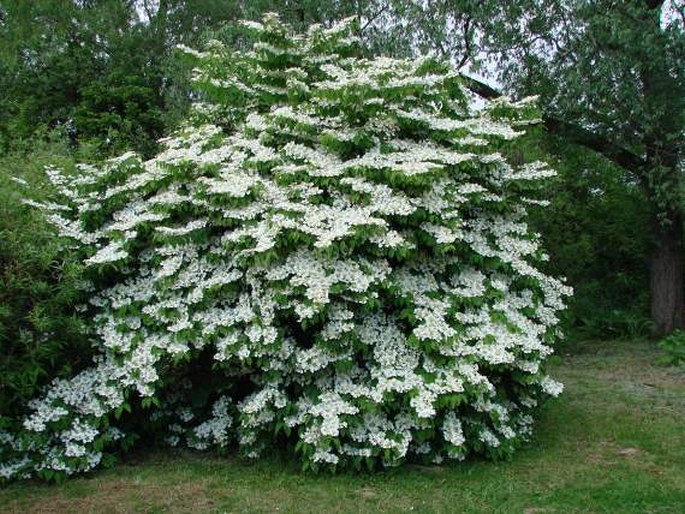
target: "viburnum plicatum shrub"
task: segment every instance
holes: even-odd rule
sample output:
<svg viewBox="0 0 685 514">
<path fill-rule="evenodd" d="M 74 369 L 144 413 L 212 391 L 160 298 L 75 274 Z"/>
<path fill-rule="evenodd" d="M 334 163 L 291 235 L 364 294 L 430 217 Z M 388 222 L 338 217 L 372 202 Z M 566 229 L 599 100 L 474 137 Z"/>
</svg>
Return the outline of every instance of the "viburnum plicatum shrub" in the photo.
<svg viewBox="0 0 685 514">
<path fill-rule="evenodd" d="M 63 238 L 80 250 L 91 272 L 90 299 L 85 315 L 92 319 L 98 356 L 92 366 L 69 380 L 56 380 L 34 404 L 18 430 L 1 433 L 4 478 L 71 474 L 95 468 L 129 437 L 116 420 L 134 404 L 141 406 L 142 430 L 157 431 L 166 442 L 200 449 L 236 447 L 252 458 L 279 443 L 291 448 L 309 468 L 397 464 L 408 458 L 436 462 L 475 454 L 504 457 L 530 434 L 534 408 L 546 397 L 560 393 L 562 386 L 544 374 L 543 364 L 557 335 L 558 314 L 570 289 L 537 269 L 546 256 L 525 221 L 527 204 L 534 203 L 542 179 L 554 174 L 541 162 L 513 165 L 504 157 L 525 125 L 536 122 L 534 102 L 501 100 L 473 110 L 459 75 L 447 63 L 431 60 L 360 59 L 354 19 L 296 36 L 272 14 L 260 23 L 245 23 L 256 41 L 250 51 L 234 52 L 214 42 L 205 53 L 183 49 L 196 63 L 195 77 L 202 96 L 185 128 L 163 142 L 162 152 L 145 162 L 131 152 L 97 166 L 80 166 L 77 173 L 47 170 L 62 200 L 43 207 Z"/>
</svg>

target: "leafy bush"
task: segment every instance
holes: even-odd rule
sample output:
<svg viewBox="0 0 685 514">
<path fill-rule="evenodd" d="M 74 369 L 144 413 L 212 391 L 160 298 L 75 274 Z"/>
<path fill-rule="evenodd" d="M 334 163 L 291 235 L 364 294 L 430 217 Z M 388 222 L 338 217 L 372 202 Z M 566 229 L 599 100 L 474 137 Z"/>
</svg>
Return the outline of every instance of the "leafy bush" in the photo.
<svg viewBox="0 0 685 514">
<path fill-rule="evenodd" d="M 685 364 L 685 331 L 681 330 L 677 330 L 667 337 L 658 343 L 659 348 L 664 352 L 660 357 L 661 361 L 666 364 L 675 366 Z"/>
<path fill-rule="evenodd" d="M 295 38 L 273 15 L 261 23 L 246 23 L 257 39 L 251 51 L 232 53 L 216 42 L 206 53 L 187 51 L 197 62 L 196 78 L 203 96 L 188 127 L 164 142 L 164 151 L 146 162 L 129 152 L 100 166 L 81 166 L 77 175 L 50 168 L 49 175 L 62 194 L 62 202 L 44 205 L 50 219 L 81 254 L 92 281 L 88 311 L 95 323 L 99 353 L 92 366 L 69 380 L 57 381 L 34 406 L 21 431 L 1 437 L 4 477 L 38 475 L 47 478 L 89 470 L 111 460 L 109 453 L 125 438 L 122 428 L 200 449 L 237 446 L 252 458 L 280 442 L 299 454 L 306 468 L 395 465 L 410 457 L 433 462 L 475 454 L 504 458 L 531 432 L 533 411 L 539 402 L 563 388 L 543 372 L 568 287 L 536 269 L 546 257 L 525 221 L 525 206 L 533 202 L 542 179 L 554 174 L 541 162 L 511 166 L 502 155 L 538 113 L 530 99 L 517 103 L 502 100 L 472 113 L 458 74 L 436 60 L 358 59 L 355 22 L 349 21 L 326 30 L 318 26 Z M 151 409 L 148 417 L 126 415 L 140 408 Z"/>
<path fill-rule="evenodd" d="M 74 305 L 83 302 L 83 294 L 80 288 L 82 267 L 69 253 L 62 250 L 63 243 L 58 240 L 53 229 L 35 208 L 21 203 L 26 190 L 14 180 L 30 183 L 34 197 L 42 188 L 43 164 L 60 160 L 59 154 L 49 147 L 34 150 L 32 155 L 12 154 L 0 159 L 0 278 L 0 413 L 6 417 L 16 417 L 24 412 L 28 401 L 38 395 L 42 387 L 55 377 L 72 375 L 90 362 L 91 352 L 83 324 L 74 312 Z M 61 160 L 67 166 L 68 161 Z"/>
</svg>

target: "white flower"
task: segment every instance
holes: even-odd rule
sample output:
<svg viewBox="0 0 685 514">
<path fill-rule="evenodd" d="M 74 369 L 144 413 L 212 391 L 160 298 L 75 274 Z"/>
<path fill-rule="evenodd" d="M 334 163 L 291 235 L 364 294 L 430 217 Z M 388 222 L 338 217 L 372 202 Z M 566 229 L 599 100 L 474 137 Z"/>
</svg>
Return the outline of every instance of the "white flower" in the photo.
<svg viewBox="0 0 685 514">
<path fill-rule="evenodd" d="M 461 423 L 453 412 L 449 412 L 445 417 L 442 428 L 443 435 L 446 441 L 447 441 L 455 446 L 463 446 L 465 439 L 462 429 Z"/>
<path fill-rule="evenodd" d="M 540 382 L 540 385 L 544 393 L 549 395 L 555 397 L 559 396 L 563 391 L 564 387 L 562 383 L 555 380 L 545 375 Z"/>
<path fill-rule="evenodd" d="M 249 457 L 263 454 L 285 431 L 311 463 L 338 467 L 369 458 L 394 466 L 411 451 L 433 461 L 464 458 L 475 448 L 494 448 L 530 434 L 533 419 L 527 415 L 540 393 L 559 395 L 562 384 L 537 374 L 548 356 L 569 287 L 539 271 L 539 237 L 526 225 L 525 206 L 538 200 L 527 188 L 554 173 L 541 162 L 512 166 L 500 151 L 500 139 L 514 139 L 528 122 L 524 103 L 501 100 L 476 112 L 465 108 L 458 74 L 431 59 L 345 58 L 358 40 L 350 21 L 328 28 L 318 26 L 295 38 L 273 14 L 259 23 L 247 22 L 258 41 L 251 51 L 234 51 L 214 42 L 203 53 L 181 47 L 199 59 L 193 78 L 240 101 L 197 105 L 188 122 L 172 136 L 161 141 L 162 151 L 145 162 L 131 152 L 97 165 L 79 166 L 77 174 L 51 168 L 45 170 L 60 196 L 59 202 L 32 202 L 85 259 L 86 266 L 117 263 L 116 274 L 102 276 L 92 269 L 88 305 L 95 356 L 93 364 L 69 379 L 55 380 L 31 406 L 17 433 L 0 434 L 0 444 L 10 457 L 0 464 L 0 477 L 32 476 L 44 469 L 74 474 L 99 466 L 105 447 L 122 435 L 109 429 L 132 395 L 154 404 L 149 420 L 167 431 L 159 436 L 173 445 L 187 445 L 198 449 L 223 448 L 234 440 Z M 199 354 L 211 356 L 211 403 L 196 406 L 198 394 L 162 373 L 192 369 L 194 378 L 205 381 L 200 361 L 175 366 Z M 534 383 L 508 387 L 512 375 L 524 372 Z M 492 110 L 504 105 L 515 114 L 510 119 Z M 242 399 L 234 404 L 225 392 L 236 392 Z"/>
</svg>

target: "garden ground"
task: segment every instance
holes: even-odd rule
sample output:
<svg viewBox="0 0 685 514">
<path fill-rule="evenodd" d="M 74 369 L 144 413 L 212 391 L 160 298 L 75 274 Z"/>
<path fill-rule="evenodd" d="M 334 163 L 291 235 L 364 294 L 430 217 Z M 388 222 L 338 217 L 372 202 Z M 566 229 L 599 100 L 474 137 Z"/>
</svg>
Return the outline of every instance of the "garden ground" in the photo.
<svg viewBox="0 0 685 514">
<path fill-rule="evenodd" d="M 685 368 L 664 367 L 656 363 L 657 353 L 654 343 L 644 341 L 580 342 L 561 349 L 562 363 L 553 366 L 552 375 L 566 383 L 564 396 L 548 404 L 541 413 L 534 440 L 509 462 L 464 462 L 436 467 L 410 466 L 372 474 L 347 474 L 314 476 L 299 472 L 296 465 L 279 456 L 253 463 L 233 457 L 215 457 L 182 451 L 138 452 L 113 469 L 54 485 L 33 482 L 15 483 L 0 490 L 0 512 L 44 513 L 51 512 L 105 513 L 142 512 L 305 512 L 309 513 L 378 512 L 492 512 L 538 514 L 553 513 L 631 512 L 680 513 L 685 512 Z"/>
</svg>

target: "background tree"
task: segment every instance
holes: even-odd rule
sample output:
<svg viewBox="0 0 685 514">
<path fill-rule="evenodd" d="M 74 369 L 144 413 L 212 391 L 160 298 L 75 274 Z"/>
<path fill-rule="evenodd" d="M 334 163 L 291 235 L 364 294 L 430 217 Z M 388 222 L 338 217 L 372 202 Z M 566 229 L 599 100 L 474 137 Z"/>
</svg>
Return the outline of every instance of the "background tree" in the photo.
<svg viewBox="0 0 685 514">
<path fill-rule="evenodd" d="M 37 135 L 60 129 L 73 143 L 94 139 L 113 149 L 133 143 L 142 150 L 158 135 L 161 127 L 154 119 L 161 106 L 159 60 L 151 58 L 155 51 L 146 41 L 146 36 L 132 23 L 136 15 L 133 2 L 103 0 L 77 3 L 71 1 L 3 2 L 4 21 L 0 34 L 3 50 L 0 57 L 4 71 L 3 80 L 7 94 L 4 109 L 7 115 L 1 122 L 5 148 L 13 147 Z"/>
<path fill-rule="evenodd" d="M 259 18 L 264 11 L 275 11 L 299 30 L 312 23 L 329 22 L 355 13 L 355 6 L 340 1 L 288 1 L 158 0 L 38 0 L 34 2 L 3 0 L 0 4 L 0 85 L 6 94 L 0 101 L 0 146 L 9 149 L 56 129 L 73 144 L 93 142 L 101 158 L 131 147 L 150 156 L 165 128 L 172 127 L 183 117 L 189 104 L 191 89 L 188 79 L 189 71 L 174 60 L 172 49 L 179 44 L 193 45 L 209 37 L 215 37 L 222 27 L 237 20 Z"/>
<path fill-rule="evenodd" d="M 506 91 L 516 95 L 539 94 L 550 132 L 599 152 L 627 172 L 626 182 L 637 183 L 649 206 L 651 222 L 643 228 L 651 237 L 649 264 L 652 318 L 656 333 L 663 334 L 684 326 L 683 279 L 683 159 L 685 116 L 685 5 L 682 1 L 636 0 L 576 0 L 568 2 L 533 0 L 514 2 L 435 1 L 424 3 L 400 0 L 392 2 L 391 33 L 401 33 L 395 40 L 407 41 L 403 51 L 423 49 L 426 45 L 448 55 L 461 66 L 471 64 L 498 79 Z M 480 93 L 493 94 L 492 90 L 480 88 Z M 488 62 L 496 65 L 482 68 Z"/>
</svg>

